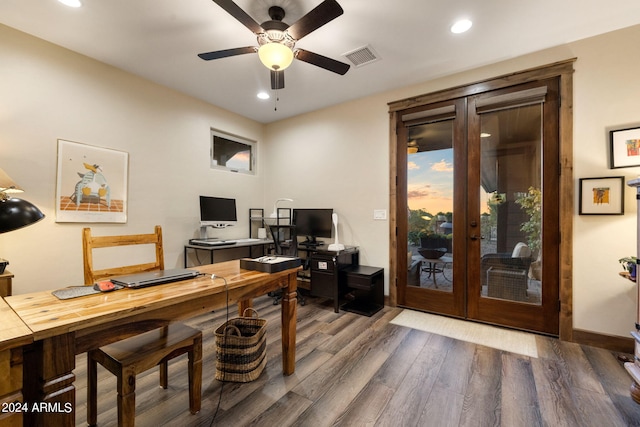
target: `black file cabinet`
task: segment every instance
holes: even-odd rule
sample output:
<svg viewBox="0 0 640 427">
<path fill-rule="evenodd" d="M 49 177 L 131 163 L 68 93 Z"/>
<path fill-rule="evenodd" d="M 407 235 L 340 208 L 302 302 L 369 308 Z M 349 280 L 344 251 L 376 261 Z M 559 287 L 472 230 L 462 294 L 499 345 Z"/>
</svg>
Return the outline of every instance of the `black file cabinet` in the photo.
<svg viewBox="0 0 640 427">
<path fill-rule="evenodd" d="M 345 268 L 358 265 L 358 261 L 359 252 L 357 247 L 348 247 L 343 250 L 338 251 L 334 251 L 315 249 L 310 256 L 310 267 L 311 273 L 310 292 L 312 296 L 329 298 L 333 299 L 335 313 L 339 312 L 340 304 L 340 299 L 347 291 L 346 277 L 341 273 Z"/>
<path fill-rule="evenodd" d="M 384 304 L 384 268 L 357 265 L 345 268 L 342 272 L 346 279 L 346 284 L 348 289 L 353 295 L 354 299 L 341 306 L 344 310 L 368 316 L 371 316 L 383 308 Z"/>
</svg>

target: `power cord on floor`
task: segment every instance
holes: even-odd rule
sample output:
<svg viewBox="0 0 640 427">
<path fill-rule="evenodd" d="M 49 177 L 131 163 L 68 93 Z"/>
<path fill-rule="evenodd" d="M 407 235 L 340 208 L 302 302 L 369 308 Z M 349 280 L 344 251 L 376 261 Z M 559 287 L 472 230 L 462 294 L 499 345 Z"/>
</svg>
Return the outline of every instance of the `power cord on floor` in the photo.
<svg viewBox="0 0 640 427">
<path fill-rule="evenodd" d="M 229 291 L 228 284 L 226 278 L 212 274 L 211 277 L 212 280 L 218 279 L 218 278 L 223 280 L 225 285 L 226 301 L 226 312 L 225 325 L 229 320 Z M 225 384 L 224 377 L 220 389 L 219 397 L 216 409 L 212 420 L 209 427 L 213 426 L 218 413 L 220 408 L 223 390 Z M 222 348 L 226 348 L 225 345 L 226 337 L 226 333 L 223 332 L 223 339 Z M 215 356 L 218 358 L 218 355 Z"/>
</svg>

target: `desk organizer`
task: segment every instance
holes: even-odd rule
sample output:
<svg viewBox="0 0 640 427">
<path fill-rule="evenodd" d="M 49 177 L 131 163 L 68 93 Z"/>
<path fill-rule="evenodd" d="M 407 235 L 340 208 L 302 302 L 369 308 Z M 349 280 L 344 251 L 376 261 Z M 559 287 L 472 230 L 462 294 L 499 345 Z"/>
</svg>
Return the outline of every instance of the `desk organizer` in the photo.
<svg viewBox="0 0 640 427">
<path fill-rule="evenodd" d="M 248 270 L 261 271 L 261 272 L 272 273 L 278 272 L 301 266 L 301 259 L 298 257 L 274 256 L 265 256 L 253 259 L 246 258 L 240 259 L 240 268 Z"/>
</svg>

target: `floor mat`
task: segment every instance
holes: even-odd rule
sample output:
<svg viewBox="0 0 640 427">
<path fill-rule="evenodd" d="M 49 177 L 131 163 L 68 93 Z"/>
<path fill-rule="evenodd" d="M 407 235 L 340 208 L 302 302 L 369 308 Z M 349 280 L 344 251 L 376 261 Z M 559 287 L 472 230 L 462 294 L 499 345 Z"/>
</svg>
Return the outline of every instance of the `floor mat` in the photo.
<svg viewBox="0 0 640 427">
<path fill-rule="evenodd" d="M 511 330 L 442 316 L 405 309 L 393 319 L 390 323 L 444 336 L 456 339 L 536 358 L 538 357 L 535 335 L 529 333 Z"/>
</svg>

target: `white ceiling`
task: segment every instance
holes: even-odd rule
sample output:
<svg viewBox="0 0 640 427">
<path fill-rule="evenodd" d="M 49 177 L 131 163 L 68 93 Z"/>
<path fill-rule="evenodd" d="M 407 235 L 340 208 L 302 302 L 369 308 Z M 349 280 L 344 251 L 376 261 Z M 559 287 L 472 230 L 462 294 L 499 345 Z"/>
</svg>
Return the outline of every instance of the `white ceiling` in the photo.
<svg viewBox="0 0 640 427">
<path fill-rule="evenodd" d="M 503 0 L 337 0 L 344 10 L 344 14 L 300 40 L 297 47 L 350 63 L 341 55 L 369 44 L 381 59 L 359 68 L 353 67 L 343 77 L 300 61 L 295 61 L 285 72 L 285 89 L 278 91 L 279 101 L 275 112 L 274 95 L 268 102 L 257 99 L 256 94 L 263 90 L 270 92 L 269 72 L 254 54 L 232 57 L 206 62 L 197 57 L 198 53 L 231 48 L 257 45 L 254 34 L 210 0 L 83 0 L 84 6 L 78 9 L 69 8 L 54 0 L 0 0 L 0 22 L 12 27 L 260 122 L 267 123 L 379 92 L 405 86 L 640 23 L 640 0 L 545 0 L 525 1 Z M 278 5 L 285 9 L 284 23 L 291 24 L 319 4 L 322 0 L 236 0 L 237 4 L 259 23 L 269 19 L 267 12 L 269 6 Z M 475 22 L 470 31 L 461 35 L 450 34 L 449 26 L 463 16 Z"/>
</svg>

